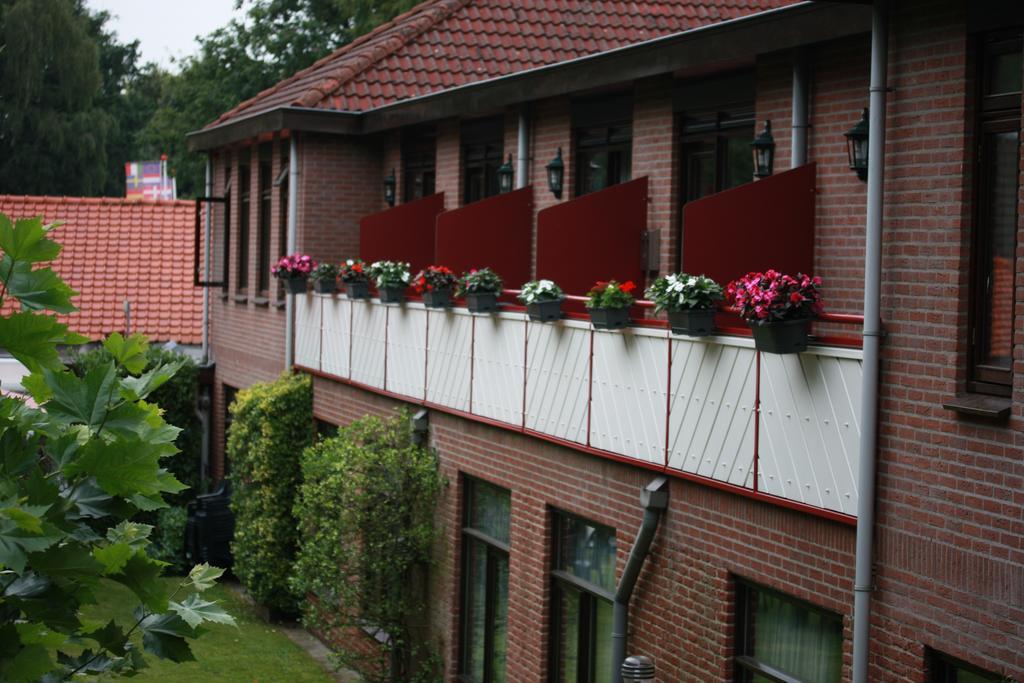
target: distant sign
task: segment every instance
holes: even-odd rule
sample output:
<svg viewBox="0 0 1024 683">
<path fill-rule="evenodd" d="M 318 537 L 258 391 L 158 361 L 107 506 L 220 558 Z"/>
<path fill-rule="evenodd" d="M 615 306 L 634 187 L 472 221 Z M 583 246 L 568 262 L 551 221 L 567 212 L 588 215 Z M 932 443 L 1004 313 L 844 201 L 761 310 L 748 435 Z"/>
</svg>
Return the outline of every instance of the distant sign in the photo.
<svg viewBox="0 0 1024 683">
<path fill-rule="evenodd" d="M 175 179 L 167 174 L 166 164 L 165 160 L 151 161 L 127 162 L 125 166 L 126 180 L 126 195 L 127 199 L 166 200 L 176 199 L 176 184 Z"/>
</svg>

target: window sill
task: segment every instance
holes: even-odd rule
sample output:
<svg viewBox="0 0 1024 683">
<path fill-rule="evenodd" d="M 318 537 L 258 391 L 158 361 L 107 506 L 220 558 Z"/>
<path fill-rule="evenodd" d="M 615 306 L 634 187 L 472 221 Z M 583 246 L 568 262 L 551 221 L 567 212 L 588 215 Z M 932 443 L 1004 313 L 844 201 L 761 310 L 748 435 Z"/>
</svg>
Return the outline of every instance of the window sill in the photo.
<svg viewBox="0 0 1024 683">
<path fill-rule="evenodd" d="M 287 302 L 285 299 L 278 299 L 273 302 L 273 307 L 277 309 L 285 309 Z"/>
<path fill-rule="evenodd" d="M 269 297 L 258 296 L 253 298 L 253 302 L 255 306 L 262 307 L 268 307 L 270 303 Z"/>
<path fill-rule="evenodd" d="M 236 303 L 245 304 L 248 302 L 249 297 L 245 294 L 235 294 L 233 297 L 233 301 Z"/>
<path fill-rule="evenodd" d="M 985 418 L 995 420 L 1003 420 L 1008 419 L 1013 401 L 1009 398 L 970 393 L 959 394 L 943 403 L 944 408 L 964 415 Z"/>
</svg>

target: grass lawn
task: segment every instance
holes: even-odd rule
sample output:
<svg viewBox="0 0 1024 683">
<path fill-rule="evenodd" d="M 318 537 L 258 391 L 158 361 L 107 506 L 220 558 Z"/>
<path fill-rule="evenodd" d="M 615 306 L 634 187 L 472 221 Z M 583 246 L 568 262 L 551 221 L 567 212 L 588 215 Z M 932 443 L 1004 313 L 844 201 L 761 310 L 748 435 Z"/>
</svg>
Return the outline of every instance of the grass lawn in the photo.
<svg viewBox="0 0 1024 683">
<path fill-rule="evenodd" d="M 276 627 L 263 621 L 250 606 L 230 590 L 218 585 L 202 595 L 217 602 L 237 620 L 238 628 L 217 624 L 203 624 L 210 631 L 197 640 L 189 641 L 197 661 L 180 664 L 165 661 L 147 654 L 146 659 L 150 666 L 130 681 L 159 681 L 163 683 L 204 683 L 208 681 L 243 682 L 328 682 L 333 680 L 320 665 Z M 130 591 L 119 584 L 107 582 L 112 599 L 106 601 L 109 609 L 98 609 L 94 606 L 85 612 L 85 618 L 106 621 L 112 617 L 126 629 L 135 623 L 131 613 L 138 601 Z M 165 579 L 173 588 L 181 579 Z M 141 647 L 142 637 L 133 637 Z M 179 600 L 189 593 L 183 591 L 178 596 Z"/>
</svg>

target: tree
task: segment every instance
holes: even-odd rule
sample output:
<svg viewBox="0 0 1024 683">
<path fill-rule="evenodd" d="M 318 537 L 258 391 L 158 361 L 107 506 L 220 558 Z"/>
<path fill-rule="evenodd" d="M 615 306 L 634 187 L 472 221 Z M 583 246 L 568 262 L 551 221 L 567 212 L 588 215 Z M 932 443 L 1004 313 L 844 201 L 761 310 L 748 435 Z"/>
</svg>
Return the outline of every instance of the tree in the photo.
<svg viewBox="0 0 1024 683">
<path fill-rule="evenodd" d="M 0 681 L 64 680 L 80 674 L 132 671 L 145 665 L 143 652 L 175 661 L 193 659 L 187 640 L 201 635 L 203 622 L 233 623 L 232 618 L 214 603 L 200 597 L 223 571 L 200 564 L 170 595 L 160 577 L 164 564 L 149 557 L 146 548 L 150 527 L 130 521 L 137 511 L 167 507 L 162 495 L 180 492 L 185 487 L 161 465 L 161 460 L 174 453 L 178 429 L 165 422 L 158 407 L 145 399 L 174 375 L 178 363 L 164 363 L 144 372 L 147 345 L 143 337 L 112 335 L 103 343 L 112 358 L 78 377 L 64 368 L 57 346 L 87 341 L 49 313 L 71 313 L 73 292 L 46 264 L 59 256 L 60 246 L 49 237 L 54 227 L 37 218 L 12 221 L 0 213 L 0 311 L 0 344 L 31 372 L 23 381 L 39 408 L 18 397 L 0 396 Z M 125 584 L 140 601 L 133 624 L 92 624 L 82 619 L 82 607 L 104 601 L 106 580 Z M 196 590 L 179 603 L 172 598 L 189 587 Z M 131 640 L 136 631 L 142 634 L 142 650 Z M 17 301 L 20 311 L 4 305 L 9 297 Z"/>
</svg>

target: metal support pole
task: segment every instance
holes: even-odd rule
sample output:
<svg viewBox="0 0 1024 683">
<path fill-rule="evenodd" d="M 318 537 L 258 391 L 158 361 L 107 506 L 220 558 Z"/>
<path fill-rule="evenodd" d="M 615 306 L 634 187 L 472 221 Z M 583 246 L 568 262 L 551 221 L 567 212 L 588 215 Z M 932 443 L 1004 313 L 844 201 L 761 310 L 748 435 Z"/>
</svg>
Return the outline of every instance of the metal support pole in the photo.
<svg viewBox="0 0 1024 683">
<path fill-rule="evenodd" d="M 517 152 L 517 168 L 515 182 L 515 189 L 525 188 L 528 183 L 529 165 L 528 131 L 529 123 L 528 105 L 524 104 L 519 108 L 518 127 Z"/>
<path fill-rule="evenodd" d="M 793 50 L 792 95 L 792 105 L 791 159 L 790 168 L 796 168 L 807 163 L 807 154 L 809 119 L 808 111 L 809 107 L 809 71 L 808 60 L 805 47 L 799 47 Z"/>
</svg>

